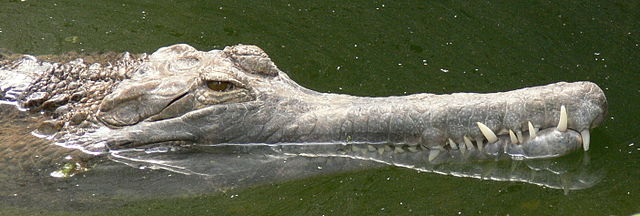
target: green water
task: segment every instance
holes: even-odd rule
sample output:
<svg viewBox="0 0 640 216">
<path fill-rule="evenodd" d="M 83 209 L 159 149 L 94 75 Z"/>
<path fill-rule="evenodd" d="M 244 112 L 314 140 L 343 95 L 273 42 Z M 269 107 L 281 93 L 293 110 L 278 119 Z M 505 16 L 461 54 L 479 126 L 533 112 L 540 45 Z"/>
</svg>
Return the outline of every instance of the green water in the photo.
<svg viewBox="0 0 640 216">
<path fill-rule="evenodd" d="M 323 176 L 230 190 L 221 193 L 135 200 L 117 208 L 77 209 L 72 204 L 67 210 L 50 212 L 41 208 L 8 207 L 0 209 L 1 214 L 97 214 L 132 215 L 161 214 L 232 215 L 476 215 L 628 215 L 640 211 L 640 49 L 640 1 L 560 1 L 556 3 L 545 1 L 501 1 L 489 2 L 447 1 L 291 1 L 83 1 L 4 1 L 0 3 L 0 47 L 16 53 L 53 54 L 71 51 L 84 52 L 114 51 L 151 52 L 162 46 L 178 43 L 187 43 L 201 50 L 217 49 L 240 43 L 257 45 L 264 49 L 278 66 L 300 84 L 318 91 L 373 96 L 400 95 L 421 92 L 443 93 L 462 92 L 493 92 L 560 81 L 590 80 L 604 89 L 609 101 L 609 116 L 606 122 L 592 132 L 591 157 L 606 168 L 606 178 L 594 187 L 565 195 L 563 191 L 522 183 L 485 181 L 417 172 L 413 170 L 391 167 Z"/>
</svg>

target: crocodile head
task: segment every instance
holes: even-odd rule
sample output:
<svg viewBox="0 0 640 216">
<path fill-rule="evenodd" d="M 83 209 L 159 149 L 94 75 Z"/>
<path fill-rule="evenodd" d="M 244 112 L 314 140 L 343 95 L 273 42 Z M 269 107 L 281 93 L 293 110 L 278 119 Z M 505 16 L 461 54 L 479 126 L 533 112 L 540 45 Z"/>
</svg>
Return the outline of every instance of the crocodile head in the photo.
<svg viewBox="0 0 640 216">
<path fill-rule="evenodd" d="M 590 130 L 602 122 L 607 110 L 607 101 L 601 89 L 592 82 L 559 83 L 504 92 L 482 94 L 472 93 L 460 93 L 445 95 L 425 94 L 385 97 L 363 97 L 315 92 L 300 86 L 279 69 L 261 49 L 255 46 L 240 45 L 204 52 L 182 43 L 160 49 L 151 55 L 132 58 L 128 55 L 114 65 L 84 64 L 81 60 L 62 65 L 42 63 L 32 58 L 26 58 L 2 69 L 24 75 L 28 71 L 45 71 L 40 73 L 29 72 L 21 79 L 31 81 L 24 86 L 0 83 L 6 98 L 11 99 L 25 109 L 52 110 L 53 118 L 62 122 L 47 136 L 64 146 L 78 148 L 91 153 L 99 153 L 117 149 L 156 145 L 293 144 L 316 143 L 368 144 L 367 150 L 381 155 L 406 152 L 423 153 L 428 161 L 446 161 L 452 158 L 481 159 L 489 157 L 505 158 L 539 158 L 556 157 L 570 153 L 580 148 L 588 151 L 590 140 Z M 72 80 L 90 80 L 79 85 L 64 83 L 70 76 Z M 357 154 L 357 149 L 344 154 Z"/>
<path fill-rule="evenodd" d="M 200 52 L 187 45 L 175 45 L 159 49 L 149 57 L 147 61 L 136 69 L 131 78 L 122 81 L 114 91 L 105 98 L 100 105 L 97 116 L 102 123 L 110 127 L 121 127 L 133 125 L 143 121 L 150 122 L 159 121 L 178 117 L 190 112 L 212 106 L 247 102 L 256 100 L 255 94 L 264 84 L 258 82 L 265 76 L 277 76 L 278 70 L 264 53 L 258 48 L 254 46 L 238 46 L 229 48 L 222 51 Z M 253 72 L 253 76 L 244 72 Z"/>
</svg>

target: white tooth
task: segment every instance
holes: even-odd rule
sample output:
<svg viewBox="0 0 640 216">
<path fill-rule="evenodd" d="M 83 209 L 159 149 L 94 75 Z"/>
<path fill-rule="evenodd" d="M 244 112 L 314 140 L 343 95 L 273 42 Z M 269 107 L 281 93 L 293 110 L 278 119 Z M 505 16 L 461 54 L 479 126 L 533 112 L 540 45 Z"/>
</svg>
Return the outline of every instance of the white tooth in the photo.
<svg viewBox="0 0 640 216">
<path fill-rule="evenodd" d="M 477 125 L 482 133 L 488 141 L 490 143 L 496 142 L 498 139 L 494 132 L 489 128 L 485 125 L 483 123 L 477 122 Z"/>
<path fill-rule="evenodd" d="M 566 109 L 564 105 L 561 106 L 560 117 L 559 122 L 557 128 L 559 131 L 564 132 L 567 130 L 567 122 L 568 120 L 567 113 Z"/>
<path fill-rule="evenodd" d="M 507 134 L 508 132 L 509 131 L 505 128 L 501 128 L 503 129 L 499 129 L 501 130 L 496 133 L 496 134 L 501 135 Z"/>
<path fill-rule="evenodd" d="M 483 141 L 483 139 L 481 138 L 477 138 L 476 140 L 479 151 L 481 151 L 482 153 L 483 149 L 483 144 L 484 146 Z"/>
<path fill-rule="evenodd" d="M 407 148 L 408 151 L 413 152 L 417 152 L 418 151 L 416 146 L 411 146 Z"/>
<path fill-rule="evenodd" d="M 467 149 L 471 150 L 475 149 L 470 139 L 466 136 L 463 137 L 463 138 Z"/>
<path fill-rule="evenodd" d="M 459 148 L 463 155 L 466 151 L 465 144 L 460 143 L 459 146 Z"/>
<path fill-rule="evenodd" d="M 395 146 L 394 151 L 394 153 L 404 153 L 405 151 L 400 147 L 402 146 Z"/>
<path fill-rule="evenodd" d="M 379 155 L 382 155 L 384 153 L 385 149 L 386 148 L 381 147 L 379 149 L 378 147 L 378 151 L 377 149 Z"/>
<path fill-rule="evenodd" d="M 509 133 L 512 145 L 513 144 L 517 144 L 518 142 L 518 140 L 515 134 L 512 130 L 509 130 Z"/>
<path fill-rule="evenodd" d="M 531 139 L 535 137 L 536 135 L 536 130 L 532 123 L 529 120 L 528 124 L 529 132 L 529 139 Z"/>
<path fill-rule="evenodd" d="M 583 147 L 584 151 L 588 151 L 589 150 L 590 140 L 590 133 L 588 129 L 584 129 L 586 130 L 581 131 L 581 134 L 583 142 Z"/>
<path fill-rule="evenodd" d="M 391 146 L 389 145 L 384 145 L 384 150 L 388 152 L 391 152 L 393 150 Z"/>
<path fill-rule="evenodd" d="M 435 149 L 433 151 L 432 149 L 429 153 L 428 159 L 430 163 L 432 161 L 439 155 L 440 151 Z"/>
<path fill-rule="evenodd" d="M 517 138 L 519 143 L 523 143 L 525 141 L 523 141 L 524 139 L 522 133 L 523 132 L 519 130 L 516 132 Z"/>
<path fill-rule="evenodd" d="M 457 145 L 450 137 L 448 140 L 450 145 L 452 149 L 458 149 Z"/>
<path fill-rule="evenodd" d="M 371 145 L 367 145 L 368 150 L 374 152 L 372 151 L 376 151 L 376 148 L 375 147 Z"/>
</svg>

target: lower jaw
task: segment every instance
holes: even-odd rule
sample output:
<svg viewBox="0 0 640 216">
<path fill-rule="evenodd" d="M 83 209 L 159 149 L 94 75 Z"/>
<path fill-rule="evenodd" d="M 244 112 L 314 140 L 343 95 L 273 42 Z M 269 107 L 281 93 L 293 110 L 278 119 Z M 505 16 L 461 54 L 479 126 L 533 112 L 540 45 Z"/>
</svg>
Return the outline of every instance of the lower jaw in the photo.
<svg viewBox="0 0 640 216">
<path fill-rule="evenodd" d="M 316 149 L 300 146 L 277 146 L 278 149 L 288 155 L 308 157 L 340 157 L 358 160 L 373 161 L 389 165 L 425 172 L 486 180 L 501 181 L 522 182 L 555 189 L 564 189 L 566 194 L 570 190 L 578 190 L 592 187 L 601 181 L 604 177 L 602 170 L 597 170 L 590 165 L 589 152 L 579 151 L 569 155 L 558 156 L 553 158 L 526 158 L 514 156 L 500 151 L 495 154 L 489 154 L 477 148 L 463 152 L 459 150 L 441 150 L 434 156 L 434 150 L 427 149 L 419 145 L 362 144 L 336 144 L 336 153 L 322 153 L 333 147 L 318 145 Z"/>
<path fill-rule="evenodd" d="M 523 155 L 519 152 L 511 152 L 506 146 L 514 144 L 506 144 L 497 142 L 486 144 L 480 148 L 474 145 L 470 148 L 462 145 L 457 149 L 444 148 L 439 146 L 429 148 L 422 145 L 414 144 L 398 144 L 378 143 L 374 144 L 366 143 L 334 144 L 327 144 L 323 143 L 315 144 L 279 144 L 270 146 L 277 146 L 285 152 L 292 154 L 317 155 L 348 157 L 362 159 L 385 161 L 389 162 L 401 158 L 416 163 L 416 162 L 432 164 L 458 164 L 473 163 L 481 161 L 494 161 L 525 160 L 537 158 L 556 158 L 564 155 L 557 155 L 541 157 L 528 157 Z"/>
</svg>

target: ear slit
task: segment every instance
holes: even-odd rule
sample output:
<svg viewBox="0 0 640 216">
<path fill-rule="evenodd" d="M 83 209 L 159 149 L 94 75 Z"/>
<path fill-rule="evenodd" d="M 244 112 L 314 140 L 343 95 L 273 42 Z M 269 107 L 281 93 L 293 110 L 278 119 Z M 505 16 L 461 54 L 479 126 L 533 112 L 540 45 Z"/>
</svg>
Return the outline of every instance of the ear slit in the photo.
<svg viewBox="0 0 640 216">
<path fill-rule="evenodd" d="M 165 108 L 168 107 L 169 107 L 179 100 L 186 96 L 189 92 L 188 91 L 184 93 L 170 101 L 165 107 Z"/>
</svg>

